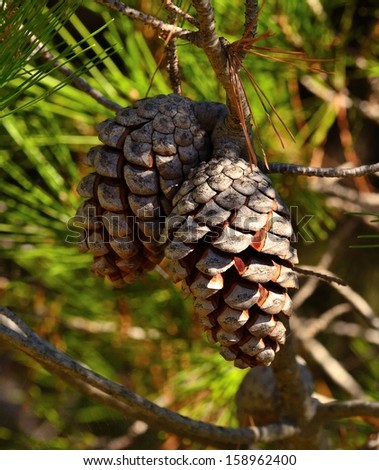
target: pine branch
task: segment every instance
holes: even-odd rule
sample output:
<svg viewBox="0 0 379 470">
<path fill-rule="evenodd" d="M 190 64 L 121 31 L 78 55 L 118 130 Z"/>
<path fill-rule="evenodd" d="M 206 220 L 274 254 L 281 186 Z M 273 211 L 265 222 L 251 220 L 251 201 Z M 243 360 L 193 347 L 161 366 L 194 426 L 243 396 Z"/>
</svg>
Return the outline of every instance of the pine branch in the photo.
<svg viewBox="0 0 379 470">
<path fill-rule="evenodd" d="M 245 5 L 245 18 L 244 31 L 244 35 L 248 35 L 255 38 L 257 28 L 258 10 L 258 0 L 246 0 Z"/>
<path fill-rule="evenodd" d="M 298 448 L 322 448 L 322 424 L 327 421 L 355 416 L 379 416 L 379 404 L 360 400 L 322 404 L 315 407 L 315 402 L 310 399 L 305 385 L 301 379 L 295 357 L 293 335 L 289 335 L 287 343 L 278 354 L 273 369 L 282 412 L 282 421 L 268 425 L 237 429 L 217 426 L 190 419 L 169 410 L 162 408 L 135 394 L 125 387 L 111 381 L 83 366 L 58 350 L 35 334 L 21 319 L 8 309 L 0 306 L 0 339 L 6 344 L 27 354 L 48 370 L 92 398 L 130 417 L 144 421 L 154 428 L 163 429 L 175 434 L 212 445 L 224 447 L 247 445 L 260 442 L 266 443 L 286 440 L 290 447 L 294 445 Z M 288 420 L 295 421 L 297 425 L 290 424 Z"/>
<path fill-rule="evenodd" d="M 37 335 L 16 315 L 5 307 L 0 307 L 0 339 L 6 344 L 27 354 L 45 368 L 52 371 L 71 384 L 78 382 L 83 393 L 88 393 L 94 398 L 110 405 L 129 415 L 129 408 L 133 410 L 132 415 L 154 427 L 198 441 L 225 446 L 239 446 L 259 442 L 271 442 L 292 436 L 299 431 L 297 427 L 285 422 L 280 422 L 261 427 L 241 428 L 235 428 L 221 427 L 191 419 L 161 407 L 134 393 L 125 387 L 113 382 L 85 367 L 65 354 L 57 350 L 51 345 Z"/>
<path fill-rule="evenodd" d="M 105 97 L 101 92 L 91 86 L 84 78 L 80 77 L 68 67 L 65 65 L 36 38 L 34 36 L 33 42 L 37 47 L 37 52 L 44 61 L 52 63 L 53 67 L 70 80 L 71 85 L 87 94 L 100 104 L 109 109 L 115 112 L 123 108 L 122 106 Z"/>
<path fill-rule="evenodd" d="M 167 53 L 166 52 L 168 62 L 167 67 L 169 77 L 172 89 L 174 93 L 178 94 L 182 94 L 181 80 L 181 76 L 179 67 L 179 63 L 176 44 L 176 39 L 171 39 L 168 43 L 166 47 Z"/>
<path fill-rule="evenodd" d="M 344 286 L 334 285 L 333 287 L 352 305 L 366 322 L 369 325 L 373 328 L 379 330 L 379 319 L 376 313 L 373 309 L 363 297 L 355 291 L 349 286 Z"/>
<path fill-rule="evenodd" d="M 213 8 L 210 0 L 193 0 L 192 4 L 196 10 L 199 18 L 199 31 L 200 47 L 204 50 L 215 73 L 221 84 L 225 90 L 228 98 L 230 98 L 232 94 L 232 86 L 230 74 L 230 70 L 224 44 L 218 36 L 216 32 L 216 28 Z M 237 112 L 234 110 L 234 117 L 238 116 Z"/>
<path fill-rule="evenodd" d="M 219 38 L 216 32 L 216 28 L 213 8 L 210 0 L 193 0 L 192 3 L 198 14 L 199 18 L 199 29 L 200 47 L 204 50 L 215 73 L 226 93 L 228 109 L 229 113 L 227 119 L 228 132 L 241 134 L 242 130 L 241 125 L 241 109 L 245 120 L 250 118 L 250 112 L 238 73 L 238 67 L 234 71 L 227 55 L 227 50 L 228 44 L 225 39 Z"/>
</svg>

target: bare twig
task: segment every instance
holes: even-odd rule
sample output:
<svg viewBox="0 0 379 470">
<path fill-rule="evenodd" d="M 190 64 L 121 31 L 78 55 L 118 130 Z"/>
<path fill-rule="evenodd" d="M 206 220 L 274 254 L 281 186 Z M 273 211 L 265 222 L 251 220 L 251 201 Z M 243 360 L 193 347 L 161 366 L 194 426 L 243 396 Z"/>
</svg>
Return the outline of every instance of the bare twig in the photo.
<svg viewBox="0 0 379 470">
<path fill-rule="evenodd" d="M 96 2 L 116 11 L 118 11 L 122 14 L 129 17 L 134 20 L 139 21 L 146 25 L 149 25 L 163 33 L 169 34 L 189 41 L 195 44 L 197 43 L 197 33 L 195 32 L 184 29 L 175 25 L 171 25 L 153 16 L 127 6 L 118 0 L 96 0 Z"/>
<path fill-rule="evenodd" d="M 355 323 L 339 321 L 330 326 L 330 331 L 334 334 L 355 338 L 359 338 L 363 339 L 368 342 L 373 344 L 379 346 L 379 329 L 365 328 Z"/>
<path fill-rule="evenodd" d="M 306 341 L 306 338 L 316 337 L 319 333 L 324 332 L 333 321 L 340 316 L 346 313 L 349 313 L 352 309 L 351 305 L 347 303 L 343 303 L 334 306 L 323 313 L 319 316 L 313 319 L 302 319 L 301 322 L 302 323 L 301 330 L 302 328 L 301 337 L 302 341 Z"/>
<path fill-rule="evenodd" d="M 238 429 L 218 426 L 190 419 L 167 409 L 162 408 L 138 395 L 126 388 L 105 378 L 60 352 L 51 345 L 40 338 L 12 312 L 4 307 L 0 307 L 0 320 L 2 315 L 14 322 L 25 334 L 21 334 L 0 322 L 0 339 L 5 343 L 23 352 L 31 357 L 44 367 L 55 372 L 65 380 L 82 382 L 82 391 L 87 393 L 88 387 L 96 388 L 96 394 L 92 389 L 91 394 L 98 399 L 111 403 L 113 407 L 117 407 L 126 411 L 129 407 L 133 409 L 133 416 L 138 415 L 139 419 L 143 420 L 152 426 L 194 439 L 220 445 L 236 446 L 259 442 L 269 442 L 290 437 L 299 431 L 296 426 L 284 422 L 276 423 L 261 427 L 242 428 Z M 121 403 L 116 405 L 115 400 Z"/>
<path fill-rule="evenodd" d="M 296 332 L 299 337 L 303 350 L 320 366 L 329 377 L 332 380 L 342 389 L 346 391 L 351 396 L 355 398 L 361 398 L 365 397 L 364 391 L 359 384 L 346 370 L 330 353 L 319 341 L 314 338 L 307 337 L 303 339 L 301 336 L 301 329 L 298 324 Z"/>
<path fill-rule="evenodd" d="M 170 81 L 173 92 L 177 94 L 182 94 L 181 79 L 179 64 L 177 52 L 176 41 L 175 39 L 171 39 L 168 43 L 166 47 L 167 53 L 167 68 Z"/>
<path fill-rule="evenodd" d="M 376 123 L 379 124 L 379 105 L 377 101 L 371 99 L 369 100 L 362 100 L 358 98 L 353 98 L 353 102 L 356 107 L 362 112 L 362 114 Z"/>
<path fill-rule="evenodd" d="M 379 123 L 379 107 L 375 92 L 370 96 L 369 100 L 363 100 L 351 96 L 348 89 L 346 89 L 342 92 L 333 90 L 325 85 L 320 83 L 315 79 L 308 75 L 306 75 L 301 78 L 302 85 L 315 95 L 324 101 L 329 103 L 333 102 L 338 102 L 338 106 L 347 109 L 352 108 L 353 106 L 360 110 L 363 115 L 377 123 Z"/>
<path fill-rule="evenodd" d="M 73 329 L 91 334 L 113 334 L 120 330 L 117 321 L 111 321 L 91 320 L 77 316 L 70 316 L 70 317 L 62 319 L 62 324 L 71 329 Z M 130 326 L 127 331 L 127 337 L 134 340 L 150 340 L 159 338 L 160 334 L 158 330 L 154 329 L 145 329 L 135 326 Z"/>
<path fill-rule="evenodd" d="M 258 21 L 257 23 L 258 9 L 258 0 L 246 0 L 245 5 L 245 15 L 244 34 L 251 36 L 249 37 L 255 37 L 257 28 Z"/>
<path fill-rule="evenodd" d="M 350 220 L 342 227 L 337 231 L 329 245 L 328 250 L 323 255 L 317 266 L 315 266 L 315 270 L 325 272 L 337 255 L 339 247 L 343 246 L 344 241 L 348 238 L 358 222 L 355 220 Z M 315 291 L 320 281 L 317 277 L 313 277 L 308 279 L 297 293 L 292 298 L 295 310 L 299 310 L 301 306 Z"/>
<path fill-rule="evenodd" d="M 318 178 L 311 181 L 311 189 L 332 196 L 328 200 L 332 205 L 342 209 L 346 212 L 375 212 L 379 213 L 379 194 L 368 192 L 362 192 L 342 184 L 342 182 L 328 179 L 318 179 Z"/>
<path fill-rule="evenodd" d="M 350 108 L 353 104 L 351 99 L 345 92 L 337 91 L 329 87 L 325 84 L 318 81 L 313 77 L 309 75 L 304 75 L 300 80 L 303 86 L 316 96 L 328 103 L 337 102 L 339 107 Z"/>
<path fill-rule="evenodd" d="M 289 174 L 307 176 L 328 177 L 332 178 L 355 177 L 362 176 L 379 172 L 379 163 L 351 168 L 344 168 L 340 167 L 334 168 L 322 168 L 283 163 L 269 163 L 268 169 L 263 162 L 259 162 L 260 169 L 267 173 L 274 173 Z"/>
<path fill-rule="evenodd" d="M 333 282 L 340 285 L 346 285 L 345 281 L 325 270 L 322 273 L 320 270 L 316 270 L 316 268 L 312 266 L 307 266 L 304 265 L 300 266 L 296 266 L 292 269 L 301 275 L 308 276 L 313 276 L 318 278 L 328 283 L 333 283 Z"/>
<path fill-rule="evenodd" d="M 347 401 L 335 401 L 323 404 L 318 411 L 318 420 L 326 422 L 327 421 L 351 417 L 364 416 L 379 417 L 379 402 L 371 402 L 363 400 L 349 400 Z"/>
<path fill-rule="evenodd" d="M 199 26 L 199 21 L 187 12 L 184 11 L 173 3 L 172 0 L 164 0 L 164 5 L 166 9 L 174 13 L 178 16 L 182 17 L 182 18 L 198 28 Z"/>
<path fill-rule="evenodd" d="M 198 14 L 199 18 L 199 34 L 202 46 L 210 59 L 212 65 L 217 61 L 214 68 L 219 69 L 226 66 L 226 58 L 220 38 L 217 36 L 213 8 L 210 0 L 193 0 L 192 3 Z M 224 79 L 227 78 L 227 72 L 226 70 Z"/>
<path fill-rule="evenodd" d="M 354 307 L 355 307 L 362 317 L 367 321 L 369 325 L 375 329 L 379 330 L 379 318 L 372 308 L 362 296 L 360 295 L 349 286 L 342 286 L 334 285 L 333 287 Z"/>
</svg>

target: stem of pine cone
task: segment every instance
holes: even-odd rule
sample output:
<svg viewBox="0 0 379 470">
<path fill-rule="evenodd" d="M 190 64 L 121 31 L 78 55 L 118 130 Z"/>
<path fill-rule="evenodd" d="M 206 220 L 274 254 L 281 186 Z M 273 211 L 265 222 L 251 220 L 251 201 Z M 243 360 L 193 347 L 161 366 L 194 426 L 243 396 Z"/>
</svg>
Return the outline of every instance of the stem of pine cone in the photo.
<svg viewBox="0 0 379 470">
<path fill-rule="evenodd" d="M 166 49 L 167 69 L 172 89 L 174 93 L 178 94 L 182 94 L 181 79 L 178 56 L 177 52 L 176 39 L 175 37 L 168 37 L 167 42 Z M 170 24 L 175 24 L 176 20 L 176 13 L 172 10 L 168 10 L 168 20 Z M 168 4 L 171 5 L 171 3 Z"/>
<path fill-rule="evenodd" d="M 256 35 L 258 20 L 258 16 L 259 12 L 258 7 L 258 0 L 246 0 L 245 9 L 244 37 L 249 37 L 254 38 Z M 239 57 L 242 63 L 247 53 L 245 50 L 240 50 Z"/>
<path fill-rule="evenodd" d="M 226 49 L 228 45 L 227 41 L 218 37 L 216 30 L 213 8 L 209 0 L 193 0 L 192 3 L 198 14 L 199 20 L 199 30 L 200 44 L 206 54 L 213 69 L 218 79 L 225 90 L 228 104 L 228 125 L 231 131 L 241 132 L 239 105 L 243 108 L 245 120 L 249 119 L 250 113 L 239 76 L 233 76 L 233 71 L 231 68 Z M 237 103 L 235 98 L 236 90 L 236 85 L 238 90 L 238 98 L 241 102 Z"/>
</svg>

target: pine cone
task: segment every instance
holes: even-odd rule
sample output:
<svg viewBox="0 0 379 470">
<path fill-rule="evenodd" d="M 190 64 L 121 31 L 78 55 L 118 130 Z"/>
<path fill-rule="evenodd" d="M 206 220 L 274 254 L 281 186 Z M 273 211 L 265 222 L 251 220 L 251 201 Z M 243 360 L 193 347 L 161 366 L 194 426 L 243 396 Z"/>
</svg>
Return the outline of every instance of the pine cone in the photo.
<svg viewBox="0 0 379 470">
<path fill-rule="evenodd" d="M 209 136 L 197 121 L 195 103 L 186 98 L 174 94 L 140 100 L 135 105 L 120 110 L 114 119 L 108 119 L 98 126 L 99 138 L 104 145 L 96 146 L 89 151 L 85 163 L 95 170 L 81 181 L 77 190 L 82 197 L 89 198 L 78 209 L 76 218 L 83 223 L 84 231 L 79 247 L 82 252 L 90 251 L 94 258 L 92 271 L 95 275 L 108 277 L 115 286 L 122 286 L 133 281 L 161 261 L 164 247 L 159 243 L 161 229 L 164 225 L 164 217 L 171 212 L 171 200 L 192 168 L 197 166 L 200 161 L 209 159 L 211 154 Z M 215 115 L 222 105 L 210 104 Z"/>
<path fill-rule="evenodd" d="M 220 342 L 221 346 L 220 353 L 227 360 L 234 360 L 234 364 L 241 368 L 270 364 L 279 348 L 285 341 L 285 327 L 278 317 L 283 314 L 290 317 L 292 305 L 287 289 L 297 287 L 297 278 L 292 268 L 297 261 L 296 250 L 289 245 L 292 231 L 288 210 L 272 187 L 269 179 L 255 166 L 251 169 L 243 159 L 222 157 L 202 164 L 191 172 L 189 176 L 173 199 L 174 207 L 171 215 L 167 218 L 162 243 L 168 242 L 165 252 L 167 258 L 173 260 L 172 275 L 175 282 L 182 281 L 185 293 L 194 295 L 194 310 L 212 343 Z"/>
</svg>

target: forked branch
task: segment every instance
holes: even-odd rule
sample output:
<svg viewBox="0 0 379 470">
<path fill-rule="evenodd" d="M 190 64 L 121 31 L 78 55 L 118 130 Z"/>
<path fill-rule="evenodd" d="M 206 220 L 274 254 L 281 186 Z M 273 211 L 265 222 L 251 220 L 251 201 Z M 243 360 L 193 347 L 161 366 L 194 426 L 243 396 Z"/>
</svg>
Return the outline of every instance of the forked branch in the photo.
<svg viewBox="0 0 379 470">
<path fill-rule="evenodd" d="M 153 427 L 165 430 L 172 433 L 198 441 L 220 446 L 239 446 L 259 442 L 272 442 L 279 439 L 285 439 L 299 431 L 296 427 L 287 423 L 276 423 L 261 427 L 239 428 L 220 427 L 207 423 L 194 420 L 157 405 L 150 401 L 134 393 L 125 387 L 113 382 L 85 367 L 65 354 L 56 349 L 37 335 L 16 315 L 7 308 L 0 307 L 0 339 L 5 344 L 23 352 L 31 357 L 44 367 L 58 375 L 69 383 L 77 382 L 80 386 L 81 391 L 100 401 L 105 402 L 128 415 L 129 409 L 133 409 L 132 417 L 143 420 Z"/>
<path fill-rule="evenodd" d="M 0 307 L 0 340 L 6 345 L 23 352 L 31 357 L 41 365 L 84 393 L 98 401 L 117 410 L 130 417 L 141 419 L 153 427 L 166 430 L 172 433 L 198 441 L 222 447 L 249 445 L 255 443 L 267 443 L 292 438 L 301 432 L 300 427 L 287 421 L 283 421 L 261 426 L 254 426 L 247 428 L 236 428 L 222 427 L 191 419 L 157 405 L 134 393 L 127 388 L 109 380 L 87 368 L 60 351 L 34 333 L 19 317 L 5 307 Z M 379 404 L 360 400 L 326 404 L 318 404 L 313 420 L 313 424 L 341 418 L 362 415 L 379 417 Z M 283 353 L 283 359 L 289 364 Z M 297 375 L 294 369 L 294 377 Z"/>
</svg>

